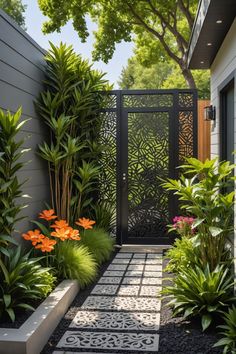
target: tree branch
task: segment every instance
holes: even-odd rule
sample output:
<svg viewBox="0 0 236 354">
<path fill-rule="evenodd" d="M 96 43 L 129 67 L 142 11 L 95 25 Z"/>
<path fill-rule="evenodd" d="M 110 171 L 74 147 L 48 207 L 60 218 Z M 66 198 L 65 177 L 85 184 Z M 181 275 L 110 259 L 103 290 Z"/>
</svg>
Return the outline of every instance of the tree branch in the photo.
<svg viewBox="0 0 236 354">
<path fill-rule="evenodd" d="M 194 19 L 189 10 L 189 0 L 187 6 L 185 6 L 183 0 L 178 0 L 178 5 L 181 11 L 185 16 L 188 22 L 190 29 L 194 28 L 193 27 Z"/>
</svg>

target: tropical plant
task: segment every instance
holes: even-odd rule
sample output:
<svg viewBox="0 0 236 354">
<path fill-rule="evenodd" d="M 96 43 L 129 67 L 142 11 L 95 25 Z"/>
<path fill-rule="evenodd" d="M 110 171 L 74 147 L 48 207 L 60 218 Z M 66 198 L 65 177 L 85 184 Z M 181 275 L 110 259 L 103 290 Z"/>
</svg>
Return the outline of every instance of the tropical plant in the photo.
<svg viewBox="0 0 236 354">
<path fill-rule="evenodd" d="M 163 183 L 163 187 L 177 195 L 181 203 L 180 207 L 188 214 L 192 215 L 196 219 L 193 224 L 192 227 L 197 229 L 193 238 L 194 245 L 200 248 L 201 259 L 205 265 L 208 263 L 212 272 L 219 263 L 224 259 L 226 250 L 227 243 L 230 242 L 230 237 L 233 231 L 233 217 L 234 197 L 232 172 L 235 166 L 225 161 L 219 162 L 218 159 L 206 160 L 204 163 L 194 158 L 187 158 L 185 165 L 181 166 L 184 170 L 179 180 L 168 179 L 168 182 Z"/>
<path fill-rule="evenodd" d="M 17 198 L 22 197 L 28 197 L 22 194 L 21 188 L 23 183 L 20 183 L 16 174 L 19 170 L 23 167 L 24 163 L 18 160 L 30 149 L 23 149 L 22 146 L 25 140 L 16 140 L 16 136 L 22 127 L 26 123 L 26 119 L 20 122 L 21 114 L 21 108 L 19 108 L 16 113 L 12 114 L 9 112 L 4 112 L 0 109 L 0 189 L 0 253 L 8 254 L 7 247 L 9 243 L 17 243 L 12 236 L 12 232 L 14 231 L 15 223 L 21 219 L 18 215 L 21 210 L 24 206 L 16 202 Z"/>
<path fill-rule="evenodd" d="M 199 253 L 199 249 L 195 247 L 194 248 L 193 242 L 190 237 L 183 236 L 182 238 L 178 239 L 176 239 L 174 244 L 172 248 L 169 249 L 166 253 L 165 258 L 169 259 L 168 265 L 166 266 L 165 271 L 177 273 L 181 272 L 182 269 L 186 269 L 191 267 L 197 264 L 200 266 L 201 264 L 201 259 Z"/>
<path fill-rule="evenodd" d="M 162 292 L 172 300 L 167 304 L 173 307 L 173 314 L 176 315 L 180 313 L 183 314 L 184 318 L 189 317 L 200 316 L 202 325 L 203 331 L 209 327 L 213 319 L 213 316 L 221 311 L 236 299 L 233 295 L 233 284 L 234 286 L 233 278 L 230 273 L 230 270 L 223 265 L 218 265 L 212 272 L 208 263 L 203 270 L 197 266 L 181 269 L 181 272 L 173 280 L 173 285 L 165 287 Z"/>
<path fill-rule="evenodd" d="M 25 30 L 26 30 L 24 13 L 25 13 L 27 7 L 28 6 L 24 4 L 23 5 L 22 0 L 0 0 L 0 8 L 3 10 L 10 16 Z"/>
<path fill-rule="evenodd" d="M 85 232 L 81 232 L 81 241 L 80 241 L 83 245 L 87 247 L 98 263 L 99 264 L 101 264 L 106 261 L 110 259 L 112 251 L 114 250 L 114 239 L 103 229 L 98 228 L 94 228 L 91 230 L 86 230 Z"/>
<path fill-rule="evenodd" d="M 114 228 L 116 220 L 115 219 L 116 214 L 115 213 L 115 208 L 110 205 L 110 203 L 102 202 L 93 206 L 92 216 L 94 213 L 94 219 L 96 220 L 96 224 L 97 228 L 99 228 L 103 229 L 108 232 L 111 232 Z"/>
<path fill-rule="evenodd" d="M 72 243 L 66 240 L 65 242 L 58 244 L 55 250 L 54 264 L 57 276 L 60 279 L 74 279 L 78 280 L 79 286 L 83 288 L 94 280 L 96 276 L 97 272 L 97 263 L 94 257 L 90 252 L 87 247 L 80 245 L 77 243 Z"/>
<path fill-rule="evenodd" d="M 72 48 L 62 44 L 56 48 L 51 42 L 51 47 L 45 58 L 47 64 L 46 69 L 46 90 L 42 92 L 37 104 L 38 112 L 44 119 L 50 130 L 51 136 L 50 142 L 42 144 L 39 148 L 41 157 L 48 162 L 50 187 L 51 191 L 51 204 L 59 218 L 68 220 L 71 225 L 83 214 L 88 214 L 98 195 L 97 184 L 99 173 L 99 158 L 102 148 L 99 142 L 99 136 L 101 120 L 99 113 L 105 96 L 100 92 L 108 88 L 107 81 L 103 79 L 103 74 L 92 69 L 88 62 L 82 59 L 80 55 L 76 54 Z"/>
<path fill-rule="evenodd" d="M 232 354 L 236 354 L 236 308 L 233 304 L 232 308 L 229 308 L 228 312 L 224 313 L 223 317 L 224 321 L 224 325 L 217 326 L 223 330 L 222 332 L 219 332 L 224 336 L 213 346 L 215 347 L 224 346 L 223 354 L 228 354 L 226 353 Z"/>
<path fill-rule="evenodd" d="M 49 268 L 43 268 L 40 264 L 40 258 L 31 257 L 30 252 L 23 254 L 20 246 L 8 249 L 8 255 L 5 256 L 4 261 L 0 258 L 0 318 L 6 313 L 14 323 L 15 317 L 15 311 L 18 309 L 25 309 L 34 310 L 32 305 L 35 301 L 35 300 L 44 298 L 52 289 L 56 279 L 50 272 Z"/>
</svg>

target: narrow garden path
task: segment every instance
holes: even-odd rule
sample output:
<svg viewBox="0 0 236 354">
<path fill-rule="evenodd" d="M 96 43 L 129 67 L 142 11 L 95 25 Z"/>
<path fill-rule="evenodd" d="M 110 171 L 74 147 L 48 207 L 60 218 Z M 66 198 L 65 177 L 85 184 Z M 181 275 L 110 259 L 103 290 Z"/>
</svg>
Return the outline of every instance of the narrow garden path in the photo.
<svg viewBox="0 0 236 354">
<path fill-rule="evenodd" d="M 123 353 L 131 351 L 137 354 L 142 352 L 149 353 L 157 353 L 159 344 L 160 306 L 161 302 L 158 296 L 161 289 L 162 275 L 162 253 L 119 252 L 100 278 L 95 286 L 80 307 L 76 315 L 63 335 L 57 344 L 55 354 L 69 354 L 81 352 L 86 353 L 103 353 Z"/>
</svg>

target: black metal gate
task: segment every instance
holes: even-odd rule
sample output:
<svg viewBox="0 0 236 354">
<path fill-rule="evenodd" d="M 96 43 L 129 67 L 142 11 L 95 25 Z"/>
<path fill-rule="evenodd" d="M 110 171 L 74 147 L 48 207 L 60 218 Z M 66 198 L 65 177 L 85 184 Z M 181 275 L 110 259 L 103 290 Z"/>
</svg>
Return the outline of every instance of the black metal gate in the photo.
<svg viewBox="0 0 236 354">
<path fill-rule="evenodd" d="M 193 90 L 123 90 L 108 92 L 106 106 L 102 111 L 103 120 L 101 134 L 101 140 L 105 147 L 102 157 L 103 174 L 101 181 L 102 200 L 113 214 L 116 221 L 115 230 L 118 244 L 166 244 L 171 243 L 171 237 L 167 233 L 166 225 L 170 223 L 171 219 L 177 212 L 177 205 L 175 199 L 168 194 L 161 186 L 161 179 L 178 177 L 176 167 L 182 163 L 185 156 L 197 156 L 197 92 Z"/>
</svg>

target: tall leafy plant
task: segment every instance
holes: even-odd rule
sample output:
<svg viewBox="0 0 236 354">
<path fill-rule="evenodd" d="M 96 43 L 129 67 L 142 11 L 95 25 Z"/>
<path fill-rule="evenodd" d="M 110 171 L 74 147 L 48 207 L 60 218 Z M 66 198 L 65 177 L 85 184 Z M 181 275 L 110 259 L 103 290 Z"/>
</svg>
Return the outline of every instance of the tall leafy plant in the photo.
<svg viewBox="0 0 236 354">
<path fill-rule="evenodd" d="M 0 252 L 6 255 L 8 254 L 7 248 L 8 242 L 15 242 L 12 236 L 12 234 L 16 222 L 21 219 L 18 214 L 23 207 L 24 206 L 17 203 L 17 198 L 22 197 L 22 193 L 21 189 L 22 185 L 19 181 L 16 175 L 17 171 L 25 164 L 19 160 L 25 152 L 30 149 L 23 149 L 22 146 L 24 140 L 17 140 L 16 136 L 20 129 L 26 123 L 26 119 L 20 122 L 21 114 L 21 108 L 19 108 L 17 112 L 14 114 L 0 110 L 0 189 Z"/>
<path fill-rule="evenodd" d="M 181 209 L 196 218 L 192 226 L 195 230 L 193 237 L 194 245 L 200 248 L 200 253 L 203 264 L 209 264 L 211 271 L 224 259 L 227 252 L 226 244 L 230 241 L 230 236 L 233 231 L 233 211 L 234 201 L 233 180 L 232 172 L 235 167 L 228 162 L 219 162 L 218 159 L 206 160 L 204 163 L 194 158 L 188 158 L 185 165 L 181 166 L 184 171 L 179 180 L 168 179 L 163 185 L 167 190 L 172 191 L 177 195 L 181 203 Z"/>
<path fill-rule="evenodd" d="M 44 119 L 50 130 L 50 142 L 46 142 L 40 146 L 40 154 L 48 163 L 51 192 L 51 204 L 57 215 L 73 224 L 77 218 L 86 213 L 89 205 L 95 200 L 99 171 L 98 160 L 102 150 L 99 140 L 100 117 L 98 113 L 101 108 L 103 97 L 99 91 L 105 90 L 107 83 L 100 72 L 93 70 L 87 61 L 82 60 L 81 56 L 75 53 L 71 46 L 67 47 L 64 43 L 57 47 L 52 44 L 46 56 L 46 72 L 45 91 L 41 93 L 37 105 L 39 113 Z"/>
</svg>

